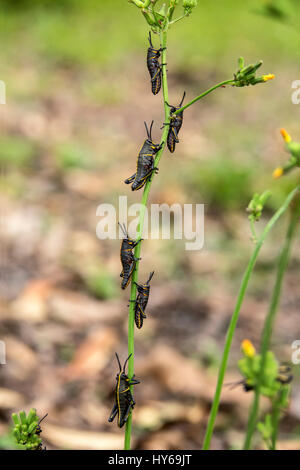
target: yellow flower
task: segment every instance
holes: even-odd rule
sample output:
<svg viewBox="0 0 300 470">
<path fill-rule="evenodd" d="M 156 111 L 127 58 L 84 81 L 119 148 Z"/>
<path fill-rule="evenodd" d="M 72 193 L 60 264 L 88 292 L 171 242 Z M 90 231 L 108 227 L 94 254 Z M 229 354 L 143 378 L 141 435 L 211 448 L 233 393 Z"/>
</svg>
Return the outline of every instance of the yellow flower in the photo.
<svg viewBox="0 0 300 470">
<path fill-rule="evenodd" d="M 280 132 L 286 143 L 287 143 L 291 142 L 292 138 L 291 137 L 288 133 L 283 127 L 280 131 Z"/>
<path fill-rule="evenodd" d="M 250 340 L 246 339 L 242 341 L 241 347 L 242 351 L 246 357 L 252 358 L 255 356 L 256 352 L 255 348 Z"/>
<path fill-rule="evenodd" d="M 284 171 L 282 167 L 278 167 L 274 170 L 273 174 L 273 178 L 276 179 L 280 178 L 283 175 Z"/>
<path fill-rule="evenodd" d="M 271 80 L 275 78 L 275 75 L 273 74 L 266 74 L 268 75 L 263 75 L 262 78 L 264 82 L 265 80 L 265 82 L 269 80 Z"/>
</svg>

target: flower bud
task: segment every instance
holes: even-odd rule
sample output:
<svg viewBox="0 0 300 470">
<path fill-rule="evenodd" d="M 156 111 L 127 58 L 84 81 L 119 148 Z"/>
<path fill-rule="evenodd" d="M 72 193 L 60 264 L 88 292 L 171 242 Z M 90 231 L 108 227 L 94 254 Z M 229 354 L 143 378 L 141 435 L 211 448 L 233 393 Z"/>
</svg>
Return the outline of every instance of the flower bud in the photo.
<svg viewBox="0 0 300 470">
<path fill-rule="evenodd" d="M 259 61 L 255 64 L 251 64 L 245 67 L 240 70 L 240 74 L 245 76 L 248 75 L 254 74 L 258 69 L 262 65 L 263 61 Z"/>
<path fill-rule="evenodd" d="M 259 77 L 256 77 L 256 72 L 261 66 L 263 62 L 259 60 L 257 63 L 248 65 L 249 66 L 244 66 L 244 59 L 240 58 L 238 61 L 239 70 L 234 74 L 234 81 L 233 85 L 237 87 L 242 87 L 251 85 L 255 85 L 259 83 L 263 83 L 270 80 L 276 77 L 272 74 L 263 75 Z"/>
<path fill-rule="evenodd" d="M 300 166 L 300 143 L 292 141 L 287 143 L 287 148 L 296 161 L 297 166 Z"/>
<path fill-rule="evenodd" d="M 251 358 L 252 358 L 255 356 L 256 352 L 255 348 L 250 340 L 246 339 L 242 341 L 241 347 L 242 351 L 246 357 Z"/>
<path fill-rule="evenodd" d="M 247 208 L 247 212 L 250 214 L 248 219 L 254 222 L 257 221 L 261 218 L 262 214 L 262 212 L 267 201 L 271 195 L 271 193 L 268 189 L 261 194 L 255 193 L 249 204 Z"/>
<path fill-rule="evenodd" d="M 197 0 L 183 0 L 183 7 L 186 13 L 190 13 L 193 8 L 197 6 Z"/>
<path fill-rule="evenodd" d="M 292 138 L 291 137 L 288 133 L 283 127 L 281 130 L 280 128 L 280 132 L 286 143 L 287 143 L 291 142 Z"/>
<path fill-rule="evenodd" d="M 197 0 L 183 0 L 183 7 L 186 8 L 186 7 L 193 8 L 197 6 Z"/>
<path fill-rule="evenodd" d="M 145 4 L 144 6 L 144 1 L 140 0 L 128 0 L 130 4 L 131 3 L 135 4 L 138 8 L 144 8 Z"/>
<path fill-rule="evenodd" d="M 268 75 L 263 75 L 262 78 L 264 82 L 269 81 L 267 80 L 271 80 L 275 78 L 275 75 L 273 74 L 266 74 Z"/>
<path fill-rule="evenodd" d="M 274 179 L 278 179 L 283 175 L 284 171 L 282 167 L 278 167 L 273 171 L 273 175 L 272 175 Z"/>
<path fill-rule="evenodd" d="M 244 67 L 244 58 L 242 57 L 241 56 L 238 60 L 238 68 L 241 69 Z"/>
<path fill-rule="evenodd" d="M 154 20 L 147 11 L 148 10 L 142 9 L 142 13 L 144 16 L 147 22 L 150 26 L 156 26 L 156 22 Z"/>
</svg>

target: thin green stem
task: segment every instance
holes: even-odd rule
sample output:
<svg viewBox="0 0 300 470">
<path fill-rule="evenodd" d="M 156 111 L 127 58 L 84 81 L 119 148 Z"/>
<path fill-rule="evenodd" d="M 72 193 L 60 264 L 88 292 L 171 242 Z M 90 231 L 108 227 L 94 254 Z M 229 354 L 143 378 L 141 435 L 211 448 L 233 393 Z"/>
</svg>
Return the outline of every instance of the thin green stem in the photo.
<svg viewBox="0 0 300 470">
<path fill-rule="evenodd" d="M 273 429 L 271 441 L 271 445 L 270 450 L 276 450 L 276 445 L 278 433 L 279 422 L 281 409 L 280 406 L 280 396 L 279 399 L 275 402 L 272 415 L 272 429 Z M 283 392 L 281 390 L 280 394 L 281 396 Z"/>
<path fill-rule="evenodd" d="M 247 431 L 244 444 L 244 450 L 249 450 L 251 446 L 252 438 L 254 431 L 256 427 L 257 418 L 259 410 L 259 401 L 260 397 L 259 393 L 255 393 L 251 407 L 250 409 L 247 427 Z"/>
<path fill-rule="evenodd" d="M 182 112 L 196 102 L 212 92 L 218 88 L 235 82 L 234 81 L 233 79 L 229 79 L 231 80 L 226 80 L 222 82 L 221 82 L 207 90 L 179 109 L 172 114 L 175 115 L 176 115 Z"/>
<path fill-rule="evenodd" d="M 224 349 L 221 361 L 216 388 L 209 419 L 204 440 L 203 449 L 208 450 L 210 446 L 211 439 L 219 406 L 222 387 L 224 380 L 228 359 L 233 338 L 240 311 L 252 272 L 254 268 L 258 255 L 266 237 L 275 224 L 288 208 L 290 203 L 293 199 L 300 189 L 300 185 L 289 193 L 284 203 L 276 212 L 267 224 L 262 233 L 255 246 L 251 257 L 243 277 L 236 304 L 228 329 L 225 342 Z"/>
<path fill-rule="evenodd" d="M 172 25 L 188 16 L 188 14 L 184 14 L 179 17 L 169 22 L 171 23 L 168 24 Z"/>
<path fill-rule="evenodd" d="M 299 201 L 291 213 L 291 217 L 282 249 L 278 259 L 276 278 L 271 298 L 268 314 L 266 318 L 263 330 L 261 344 L 261 363 L 259 377 L 259 383 L 262 383 L 265 372 L 267 353 L 270 347 L 270 343 L 277 311 L 281 295 L 283 281 L 289 260 L 292 241 L 294 237 L 300 214 L 300 203 Z M 244 447 L 245 450 L 250 449 L 252 439 L 256 426 L 257 418 L 259 410 L 260 388 L 257 386 L 252 406 L 250 411 Z"/>
<path fill-rule="evenodd" d="M 134 374 L 134 302 L 130 302 L 128 324 L 128 354 L 132 354 L 128 362 L 128 376 L 131 378 Z M 140 208 L 139 219 L 137 230 L 137 239 L 142 238 L 146 208 L 153 179 L 153 176 L 146 184 L 143 194 Z M 165 123 L 170 123 L 170 115 L 169 108 L 166 103 L 168 100 L 168 90 L 166 65 L 164 65 L 162 67 L 162 85 L 164 105 Z M 130 450 L 132 423 L 132 415 L 131 412 L 126 424 L 125 435 L 124 450 Z M 157 167 L 163 153 L 166 143 L 168 132 L 168 126 L 165 126 L 162 135 L 160 143 L 162 145 L 161 149 L 156 155 L 154 166 Z M 135 269 L 132 276 L 131 287 L 130 300 L 133 301 L 136 299 L 136 284 L 134 283 L 138 281 L 139 262 L 137 261 Z M 162 63 L 166 64 L 167 52 L 167 31 L 160 33 L 162 53 Z M 139 243 L 135 249 L 134 257 L 138 258 L 140 257 L 141 247 L 141 243 Z"/>
<path fill-rule="evenodd" d="M 255 223 L 253 219 L 250 220 L 250 225 L 253 239 L 254 243 L 257 243 L 257 236 L 255 228 Z"/>
</svg>

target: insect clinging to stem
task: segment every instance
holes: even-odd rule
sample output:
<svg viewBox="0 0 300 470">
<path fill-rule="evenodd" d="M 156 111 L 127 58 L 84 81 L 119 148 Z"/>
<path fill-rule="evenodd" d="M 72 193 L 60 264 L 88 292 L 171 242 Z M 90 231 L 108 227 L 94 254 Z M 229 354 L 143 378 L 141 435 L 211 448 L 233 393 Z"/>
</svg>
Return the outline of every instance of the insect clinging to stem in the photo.
<svg viewBox="0 0 300 470">
<path fill-rule="evenodd" d="M 129 355 L 126 360 L 122 369 L 120 361 L 117 353 L 115 352 L 119 367 L 119 372 L 116 377 L 117 382 L 115 392 L 115 402 L 108 420 L 109 422 L 113 421 L 116 415 L 118 415 L 118 427 L 122 428 L 126 422 L 129 416 L 130 412 L 134 407 L 135 403 L 134 399 L 130 390 L 130 386 L 135 385 L 140 383 L 140 381 L 136 380 L 134 375 L 131 380 L 125 372 L 126 365 L 128 361 L 132 354 Z"/>
<path fill-rule="evenodd" d="M 287 385 L 291 383 L 293 379 L 293 375 L 291 373 L 292 369 L 290 365 L 288 364 L 284 364 L 284 363 L 279 365 L 278 370 L 278 374 L 275 380 L 283 385 Z M 251 383 L 248 379 L 245 378 L 241 380 L 236 382 L 235 382 L 224 384 L 232 389 L 240 385 L 242 385 L 245 392 L 247 392 L 251 391 L 255 389 L 255 385 Z"/>
<path fill-rule="evenodd" d="M 145 284 L 141 284 L 135 283 L 137 287 L 138 293 L 136 298 L 137 299 L 132 301 L 135 302 L 135 323 L 138 329 L 141 329 L 143 325 L 143 321 L 146 317 L 145 311 L 147 306 L 148 301 L 150 292 L 150 282 L 154 274 L 154 270 L 153 272 L 151 272 L 147 281 Z"/>
<path fill-rule="evenodd" d="M 48 416 L 48 413 L 46 413 L 38 422 L 36 426 L 32 432 L 31 431 L 30 435 L 36 434 L 34 435 L 40 436 L 40 435 L 42 432 L 42 430 L 40 425 L 43 420 Z M 36 448 L 36 450 L 46 450 L 46 447 L 43 448 L 41 441 Z"/>
<path fill-rule="evenodd" d="M 151 36 L 151 32 L 149 32 L 149 36 L 148 38 L 150 46 L 147 52 L 147 65 L 148 69 L 151 79 L 151 84 L 152 92 L 154 95 L 158 94 L 161 88 L 162 80 L 162 65 L 166 65 L 159 63 L 160 53 L 165 49 L 161 48 L 156 50 L 153 46 Z"/>
<path fill-rule="evenodd" d="M 164 125 L 169 125 L 169 129 L 167 139 L 167 145 L 170 152 L 172 153 L 175 151 L 176 143 L 179 143 L 178 135 L 183 123 L 183 111 L 175 115 L 174 114 L 174 113 L 181 108 L 184 100 L 185 96 L 186 93 L 184 92 L 182 99 L 179 105 L 177 106 L 173 106 L 169 105 L 166 101 L 166 103 L 170 108 L 170 123 L 164 123 Z"/>
<path fill-rule="evenodd" d="M 124 223 L 123 226 L 119 223 L 119 225 L 124 234 L 125 238 L 123 238 L 121 246 L 120 255 L 121 262 L 122 266 L 122 271 L 120 275 L 123 279 L 122 280 L 121 287 L 123 290 L 127 287 L 129 283 L 136 265 L 136 262 L 141 259 L 134 256 L 133 250 L 143 239 L 139 239 L 138 241 L 132 240 L 129 236 Z"/>
<path fill-rule="evenodd" d="M 293 374 L 291 374 L 292 369 L 290 365 L 289 364 L 281 363 L 278 369 L 278 375 L 276 380 L 282 384 L 289 384 L 292 382 L 293 378 Z"/>
<path fill-rule="evenodd" d="M 48 413 L 47 413 L 39 420 L 35 430 L 35 434 L 39 435 L 43 432 L 42 431 L 40 424 L 48 415 Z"/>
<path fill-rule="evenodd" d="M 240 385 L 242 385 L 245 392 L 248 392 L 254 390 L 254 386 L 251 385 L 246 379 L 242 379 L 242 380 L 225 384 L 225 386 L 230 387 L 231 391 L 232 390 Z"/>
<path fill-rule="evenodd" d="M 152 140 L 152 132 L 153 122 L 152 120 L 149 131 L 146 121 L 144 123 L 147 134 L 147 138 L 144 143 L 139 153 L 137 161 L 137 168 L 136 172 L 132 176 L 125 180 L 125 184 L 132 184 L 131 189 L 134 191 L 142 188 L 151 177 L 154 172 L 158 173 L 158 168 L 154 166 L 154 158 L 157 152 L 161 149 L 163 144 L 154 144 Z"/>
</svg>

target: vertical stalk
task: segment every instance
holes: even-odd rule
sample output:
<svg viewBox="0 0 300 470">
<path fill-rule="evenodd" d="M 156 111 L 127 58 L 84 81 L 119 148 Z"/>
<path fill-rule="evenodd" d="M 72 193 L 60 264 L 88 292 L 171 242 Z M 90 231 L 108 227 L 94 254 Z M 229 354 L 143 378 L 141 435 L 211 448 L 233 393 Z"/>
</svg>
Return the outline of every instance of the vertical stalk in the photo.
<svg viewBox="0 0 300 470">
<path fill-rule="evenodd" d="M 258 389 L 255 393 L 249 415 L 247 427 L 247 431 L 244 444 L 244 450 L 249 450 L 251 446 L 252 438 L 256 425 L 257 418 L 259 409 L 259 405 L 260 395 L 261 394 L 257 393 Z"/>
<path fill-rule="evenodd" d="M 137 261 L 135 269 L 132 276 L 129 307 L 128 328 L 128 355 L 132 354 L 128 362 L 128 375 L 130 379 L 134 374 L 134 301 L 136 298 L 136 291 L 137 291 L 135 283 L 138 281 L 139 261 Z M 137 230 L 137 239 L 142 238 L 144 226 L 145 213 L 153 178 L 146 183 L 142 198 L 139 216 L 139 220 Z M 170 118 L 169 108 L 166 104 L 168 101 L 168 95 L 167 72 L 166 65 L 162 65 L 162 88 L 164 104 L 164 122 L 169 124 Z M 125 434 L 124 449 L 129 451 L 131 443 L 132 419 L 132 413 L 130 413 L 126 425 Z M 162 50 L 162 64 L 166 64 L 167 54 L 167 24 L 166 30 L 160 33 L 161 46 Z M 166 143 L 168 131 L 168 126 L 165 126 L 162 135 L 160 143 L 162 146 L 161 150 L 157 153 L 154 166 L 157 167 L 163 153 Z M 141 246 L 140 242 L 135 249 L 134 255 L 136 258 L 140 258 Z"/>
<path fill-rule="evenodd" d="M 300 214 L 300 202 L 298 199 L 295 207 L 292 208 L 290 221 L 283 246 L 279 256 L 275 283 L 270 303 L 268 315 L 266 317 L 262 335 L 261 346 L 261 364 L 259 378 L 259 384 L 263 380 L 267 354 L 270 347 L 270 342 L 273 330 L 274 323 L 278 309 L 281 293 L 284 276 L 288 265 L 290 254 L 291 246 L 295 233 Z M 250 450 L 253 434 L 255 430 L 259 408 L 260 390 L 259 385 L 255 391 L 255 395 L 252 406 L 250 411 L 244 447 L 245 450 Z"/>
<path fill-rule="evenodd" d="M 258 255 L 266 237 L 277 221 L 286 210 L 293 199 L 300 189 L 300 185 L 290 192 L 283 204 L 276 212 L 267 224 L 262 234 L 258 239 L 251 257 L 243 277 L 236 304 L 227 332 L 223 353 L 221 361 L 216 388 L 209 419 L 204 439 L 203 450 L 208 450 L 210 447 L 210 443 L 219 406 L 222 388 L 224 380 L 229 355 L 234 334 L 239 315 L 251 275 L 253 271 Z"/>
<path fill-rule="evenodd" d="M 280 398 L 275 402 L 272 415 L 272 426 L 273 430 L 271 440 L 271 445 L 270 450 L 276 450 L 276 445 L 278 433 L 278 429 L 280 416 L 281 411 L 280 406 Z M 281 397 L 283 393 L 281 390 L 280 393 L 280 397 Z"/>
</svg>

